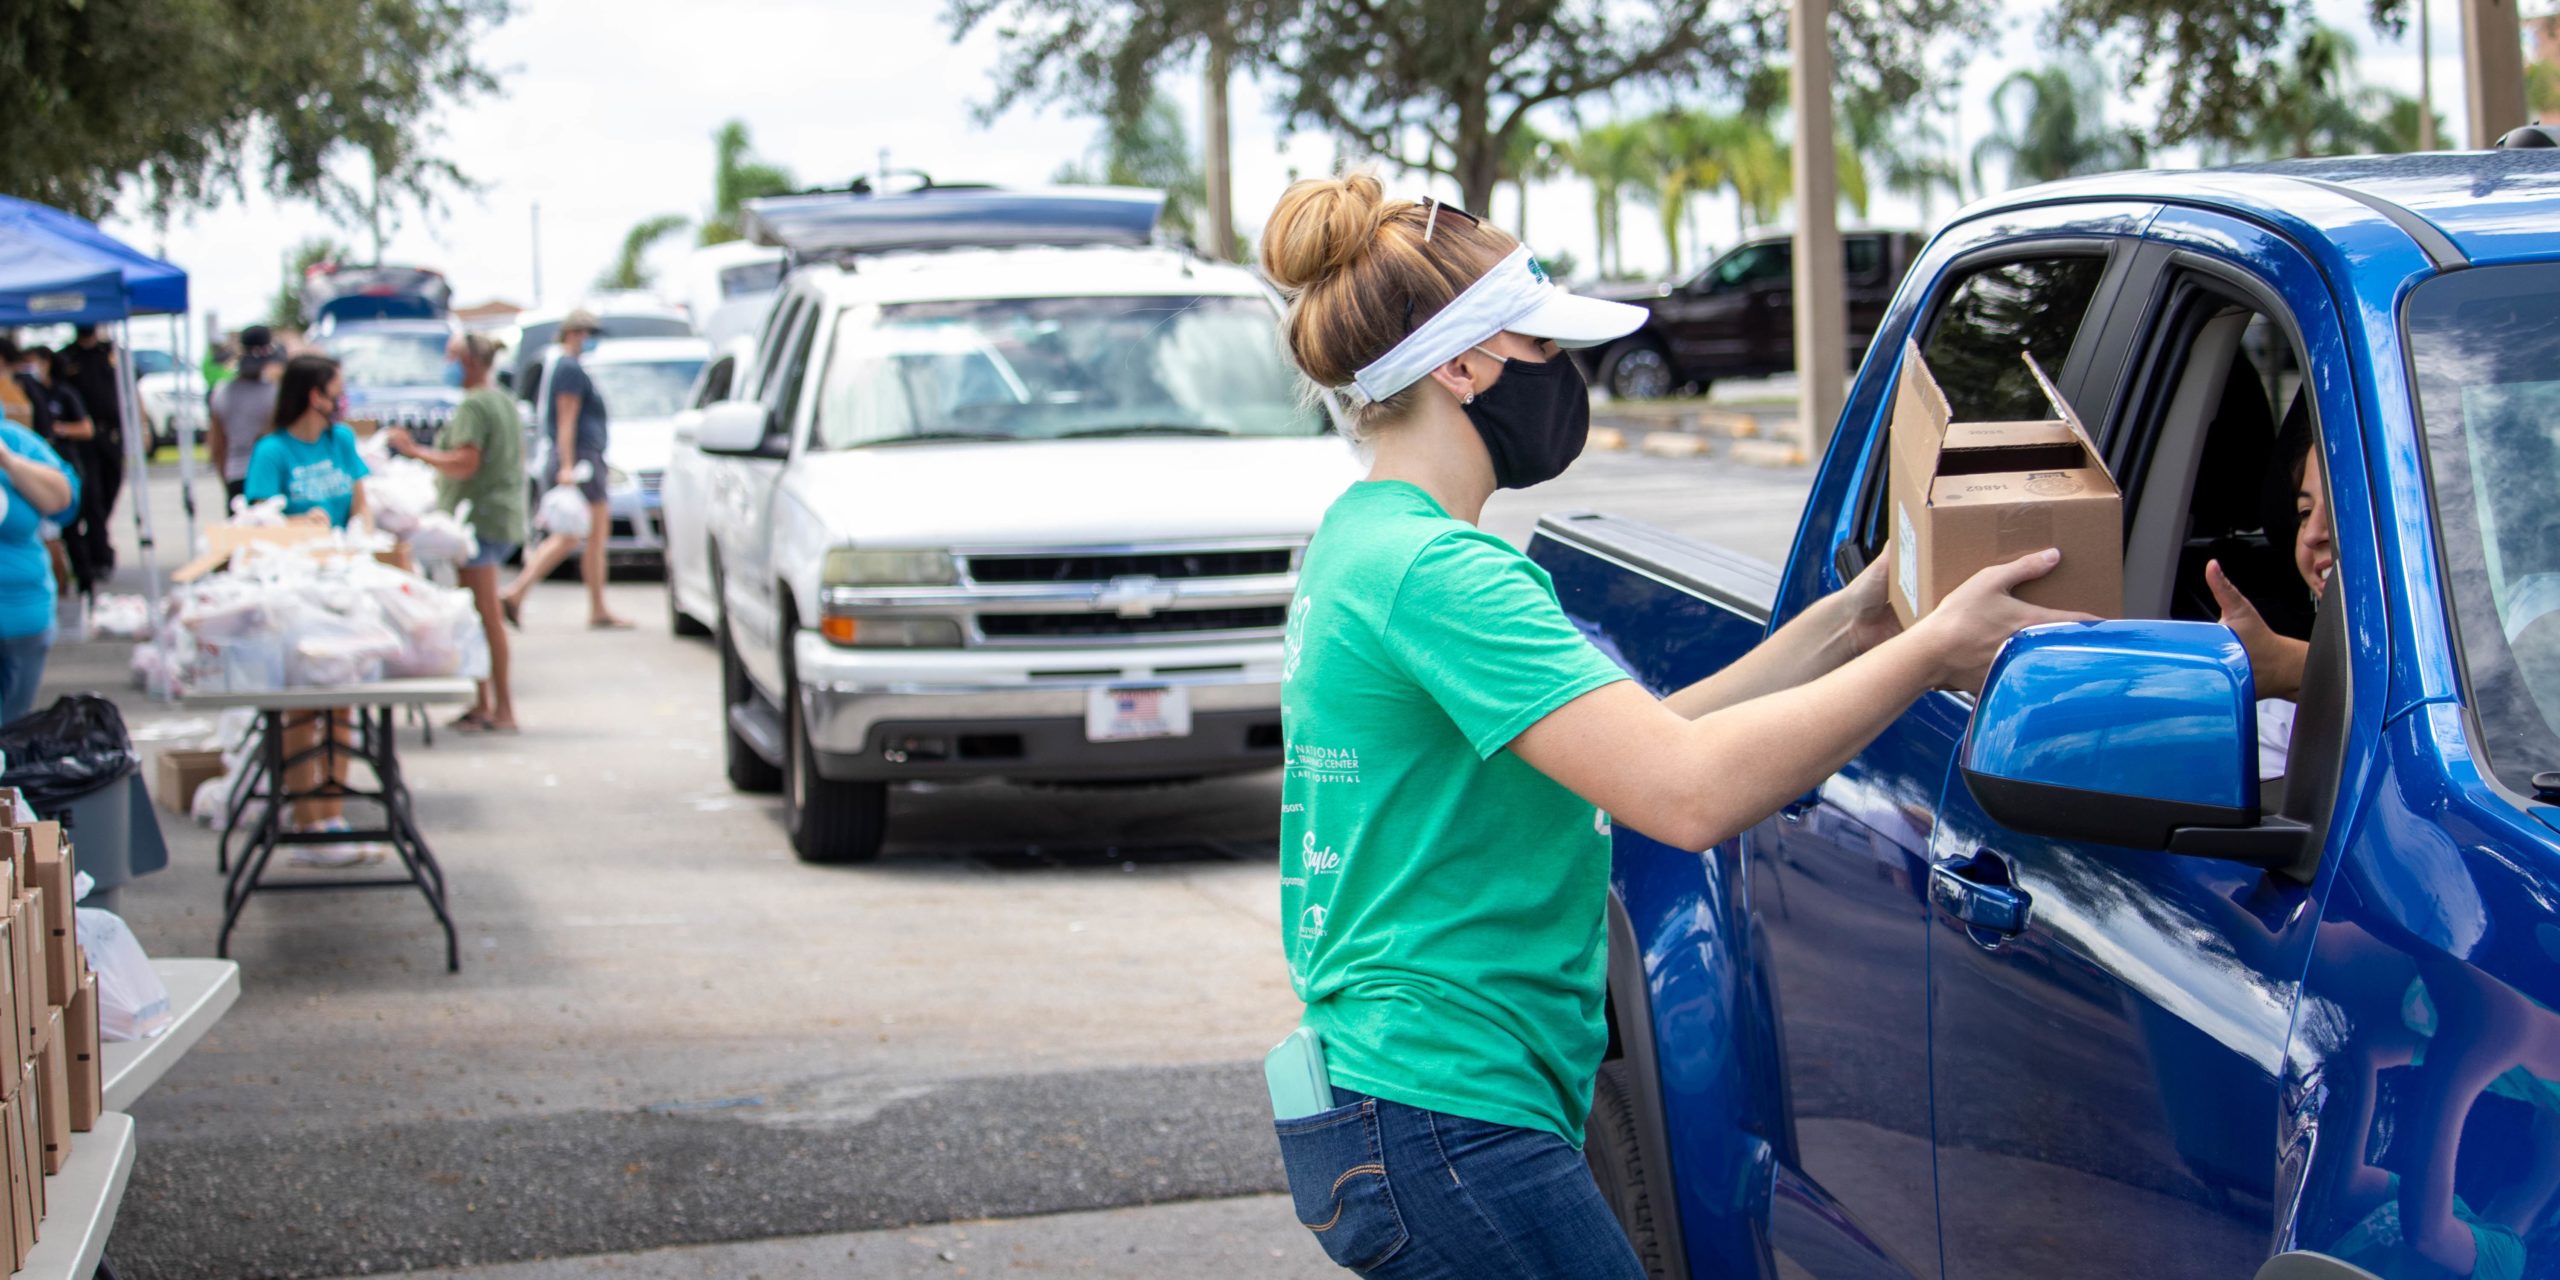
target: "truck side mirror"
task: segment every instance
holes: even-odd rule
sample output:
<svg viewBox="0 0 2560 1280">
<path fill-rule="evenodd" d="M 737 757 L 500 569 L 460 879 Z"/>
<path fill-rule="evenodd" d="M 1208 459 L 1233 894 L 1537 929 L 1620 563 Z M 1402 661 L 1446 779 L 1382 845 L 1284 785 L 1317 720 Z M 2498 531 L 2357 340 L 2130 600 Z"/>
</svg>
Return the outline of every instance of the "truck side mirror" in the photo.
<svg viewBox="0 0 2560 1280">
<path fill-rule="evenodd" d="M 2312 829 L 2284 817 L 2261 818 L 2256 752 L 2254 681 L 2245 651 L 2232 631 L 2216 623 L 2133 620 L 2032 627 L 2013 638 L 1995 659 L 1959 758 L 1966 785 L 1986 814 L 2007 828 L 2034 835 L 2225 859 L 2288 872 L 2304 864 Z"/>
<path fill-rule="evenodd" d="M 695 437 L 695 444 L 706 454 L 755 455 L 762 453 L 768 437 L 771 416 L 765 405 L 757 401 L 733 400 L 715 403 L 704 410 Z"/>
</svg>

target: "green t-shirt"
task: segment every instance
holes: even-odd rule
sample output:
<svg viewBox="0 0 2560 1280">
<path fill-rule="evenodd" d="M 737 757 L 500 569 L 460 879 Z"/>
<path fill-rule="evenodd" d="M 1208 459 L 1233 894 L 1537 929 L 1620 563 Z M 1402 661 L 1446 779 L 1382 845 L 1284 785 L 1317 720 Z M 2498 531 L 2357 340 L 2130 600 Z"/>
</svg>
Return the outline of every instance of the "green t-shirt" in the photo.
<svg viewBox="0 0 2560 1280">
<path fill-rule="evenodd" d="M 440 474 L 438 481 L 438 506 L 451 513 L 465 501 L 472 503 L 471 526 L 482 542 L 520 544 L 526 539 L 527 491 L 522 423 L 512 396 L 492 387 L 468 393 L 436 439 L 436 447 L 447 451 L 477 444 L 481 454 L 480 467 L 466 480 Z"/>
<path fill-rule="evenodd" d="M 1606 900 L 1610 852 L 1605 822 L 1594 808 L 1505 749 L 1520 732 L 1569 700 L 1627 676 L 1583 638 L 1561 610 L 1548 575 L 1514 547 L 1448 515 L 1421 488 L 1401 482 L 1361 482 L 1334 503 L 1309 546 L 1288 623 L 1283 680 L 1282 931 L 1293 980 L 1336 1085 L 1429 1110 L 1555 1133 L 1579 1146 L 1605 1039 Z"/>
</svg>

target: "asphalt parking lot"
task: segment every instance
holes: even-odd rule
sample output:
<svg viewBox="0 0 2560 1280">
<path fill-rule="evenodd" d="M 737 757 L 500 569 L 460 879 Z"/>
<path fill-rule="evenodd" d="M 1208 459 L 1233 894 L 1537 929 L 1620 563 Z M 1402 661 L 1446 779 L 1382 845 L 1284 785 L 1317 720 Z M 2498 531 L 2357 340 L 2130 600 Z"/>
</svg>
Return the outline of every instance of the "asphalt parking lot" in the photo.
<svg viewBox="0 0 2560 1280">
<path fill-rule="evenodd" d="M 655 627 L 618 635 L 586 632 L 571 583 L 536 593 L 517 653 L 521 737 L 403 740 L 422 822 L 450 876 L 464 969 L 447 976 L 432 916 L 407 892 L 260 898 L 233 939 L 246 991 L 232 1015 L 137 1108 L 143 1150 L 109 1254 L 126 1277 L 322 1276 L 564 1259 L 487 1270 L 489 1276 L 1043 1273 L 1254 1277 L 1334 1274 L 1287 1214 L 1256 1061 L 1297 1014 L 1279 958 L 1274 885 L 1275 775 L 1158 789 L 1066 790 L 973 785 L 900 795 L 887 857 L 869 868 L 809 868 L 790 856 L 773 799 L 734 795 L 720 778 L 713 651 Z M 1540 510 L 1606 509 L 1780 558 L 1808 476 L 1698 461 L 1597 453 L 1553 486 L 1497 497 L 1487 527 L 1522 539 Z M 172 866 L 126 892 L 127 915 L 154 954 L 210 954 L 220 912 L 211 833 L 171 820 Z M 47 685 L 125 690 L 123 644 L 59 647 Z M 639 619 L 663 616 L 659 584 L 635 579 L 615 586 L 615 608 Z M 140 736 L 189 717 L 120 692 Z M 174 482 L 160 477 L 156 496 L 172 520 Z"/>
</svg>

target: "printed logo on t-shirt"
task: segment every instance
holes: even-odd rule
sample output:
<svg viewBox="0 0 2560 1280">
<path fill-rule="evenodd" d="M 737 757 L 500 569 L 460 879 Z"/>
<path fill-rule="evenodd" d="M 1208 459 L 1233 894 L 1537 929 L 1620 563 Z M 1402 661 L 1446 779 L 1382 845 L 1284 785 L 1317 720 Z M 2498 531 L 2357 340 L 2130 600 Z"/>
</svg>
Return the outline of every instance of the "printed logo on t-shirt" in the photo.
<svg viewBox="0 0 2560 1280">
<path fill-rule="evenodd" d="M 1307 907 L 1301 914 L 1296 936 L 1302 941 L 1312 942 L 1324 936 L 1328 911 L 1321 903 Z"/>
<path fill-rule="evenodd" d="M 294 465 L 289 476 L 285 492 L 293 505 L 298 508 L 326 506 L 353 493 L 353 480 L 333 459 L 317 462 Z"/>
<path fill-rule="evenodd" d="M 1315 833 L 1307 832 L 1302 840 L 1302 863 L 1310 876 L 1338 873 L 1342 865 L 1342 855 L 1329 846 L 1318 850 Z"/>
<path fill-rule="evenodd" d="M 1314 783 L 1348 782 L 1360 782 L 1360 767 L 1358 751 L 1354 748 L 1320 746 L 1301 742 L 1288 744 L 1286 749 L 1288 775 Z"/>
</svg>

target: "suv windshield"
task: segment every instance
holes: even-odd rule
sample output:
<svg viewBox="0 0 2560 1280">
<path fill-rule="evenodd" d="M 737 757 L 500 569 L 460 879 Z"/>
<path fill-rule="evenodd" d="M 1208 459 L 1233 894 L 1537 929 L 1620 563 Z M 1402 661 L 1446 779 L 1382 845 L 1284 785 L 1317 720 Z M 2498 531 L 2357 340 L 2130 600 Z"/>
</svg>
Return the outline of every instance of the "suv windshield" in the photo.
<svg viewBox="0 0 2560 1280">
<path fill-rule="evenodd" d="M 688 394 L 704 362 L 701 358 L 681 357 L 651 361 L 589 361 L 583 366 L 602 401 L 614 419 L 670 418 L 688 405 Z"/>
<path fill-rule="evenodd" d="M 839 325 L 827 368 L 813 436 L 815 447 L 837 449 L 909 439 L 1047 439 L 1144 434 L 1310 436 L 1326 429 L 1324 414 L 1300 396 L 1300 380 L 1281 354 L 1275 309 L 1261 298 L 1246 296 L 1159 296 L 971 300 L 883 306 L 876 323 Z"/>
<path fill-rule="evenodd" d="M 2482 735 L 2481 755 L 2503 783 L 2531 795 L 2534 772 L 2560 769 L 2560 503 L 2552 500 L 2560 485 L 2560 263 L 2476 268 L 2436 278 L 2413 290 L 2407 310 L 2412 360 L 2462 658 Z"/>
<path fill-rule="evenodd" d="M 340 363 L 349 386 L 372 387 L 436 385 L 442 383 L 448 335 L 436 330 L 382 331 L 352 330 L 331 334 L 320 343 L 324 352 Z"/>
</svg>

